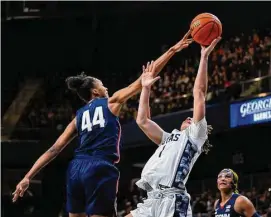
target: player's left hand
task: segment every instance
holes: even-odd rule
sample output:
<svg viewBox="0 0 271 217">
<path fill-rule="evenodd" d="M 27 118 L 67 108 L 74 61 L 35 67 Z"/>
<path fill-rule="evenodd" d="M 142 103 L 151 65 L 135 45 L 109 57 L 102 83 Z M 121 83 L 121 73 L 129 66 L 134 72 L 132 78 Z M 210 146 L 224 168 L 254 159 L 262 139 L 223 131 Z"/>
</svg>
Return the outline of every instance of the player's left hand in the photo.
<svg viewBox="0 0 271 217">
<path fill-rule="evenodd" d="M 142 71 L 143 71 L 141 79 L 141 83 L 143 87 L 151 87 L 152 84 L 156 82 L 156 81 L 160 79 L 160 76 L 158 76 L 154 78 L 154 75 L 153 77 L 155 70 L 155 65 L 154 61 L 150 62 L 152 63 L 148 62 L 145 68 L 145 66 L 142 66 Z"/>
<path fill-rule="evenodd" d="M 13 197 L 12 201 L 15 202 L 16 202 L 19 197 L 23 197 L 24 194 L 27 189 L 28 189 L 30 181 L 28 178 L 23 178 L 25 179 L 22 179 L 16 187 L 16 189 L 13 193 L 13 195 L 12 193 Z"/>
<path fill-rule="evenodd" d="M 174 52 L 178 52 L 185 48 L 187 48 L 193 41 L 193 39 L 192 38 L 188 38 L 190 35 L 192 31 L 191 28 L 180 41 L 171 48 Z"/>
<path fill-rule="evenodd" d="M 221 37 L 217 37 L 219 38 L 214 39 L 211 44 L 207 47 L 201 45 L 201 56 L 207 58 L 211 52 L 212 52 L 214 48 L 221 39 Z"/>
</svg>

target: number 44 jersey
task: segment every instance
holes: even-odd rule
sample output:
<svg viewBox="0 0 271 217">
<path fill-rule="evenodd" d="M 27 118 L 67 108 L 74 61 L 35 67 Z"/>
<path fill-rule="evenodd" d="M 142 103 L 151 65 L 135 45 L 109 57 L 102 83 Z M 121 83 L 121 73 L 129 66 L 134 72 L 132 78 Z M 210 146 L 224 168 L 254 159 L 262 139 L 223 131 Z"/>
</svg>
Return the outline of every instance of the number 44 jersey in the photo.
<svg viewBox="0 0 271 217">
<path fill-rule="evenodd" d="M 76 125 L 78 133 L 79 147 L 75 151 L 75 156 L 84 156 L 84 155 L 96 157 L 108 160 L 117 163 L 119 160 L 119 149 L 121 137 L 121 127 L 119 122 L 119 118 L 112 114 L 108 107 L 108 98 L 98 98 L 93 100 L 83 107 L 77 111 L 76 116 Z"/>
</svg>

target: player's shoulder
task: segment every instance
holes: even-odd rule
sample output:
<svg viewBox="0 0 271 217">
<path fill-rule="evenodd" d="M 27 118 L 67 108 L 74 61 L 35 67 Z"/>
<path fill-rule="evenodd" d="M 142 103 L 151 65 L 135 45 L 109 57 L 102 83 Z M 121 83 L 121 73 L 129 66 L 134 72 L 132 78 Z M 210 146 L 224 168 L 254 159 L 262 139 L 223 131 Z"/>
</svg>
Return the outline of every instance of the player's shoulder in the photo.
<svg viewBox="0 0 271 217">
<path fill-rule="evenodd" d="M 104 98 L 106 97 L 102 98 L 96 98 L 92 100 L 87 104 L 89 108 L 90 107 L 92 106 L 95 107 L 99 106 L 103 106 L 107 107 L 108 105 L 108 98 Z"/>
<path fill-rule="evenodd" d="M 184 130 L 189 133 L 190 136 L 201 137 L 205 137 L 203 138 L 207 137 L 207 122 L 205 117 L 200 120 L 201 121 L 196 122 L 192 121 L 192 123 L 189 127 Z"/>
<path fill-rule="evenodd" d="M 219 204 L 220 199 L 216 199 L 214 203 L 215 206 L 217 206 L 218 202 Z"/>
<path fill-rule="evenodd" d="M 241 204 L 250 203 L 252 202 L 245 196 L 240 194 L 237 194 L 236 197 L 237 197 L 235 202 L 238 203 L 243 203 Z"/>
<path fill-rule="evenodd" d="M 99 103 L 107 103 L 108 102 L 108 98 L 106 97 L 101 97 L 93 99 L 90 103 L 94 103 L 92 104 Z"/>
<path fill-rule="evenodd" d="M 182 133 L 183 132 L 177 129 L 173 129 L 171 133 L 170 134 Z"/>
<path fill-rule="evenodd" d="M 84 112 L 84 111 L 89 109 L 89 108 L 94 106 L 94 107 L 103 105 L 107 105 L 107 98 L 95 98 L 93 99 L 78 109 L 77 112 L 78 113 Z"/>
<path fill-rule="evenodd" d="M 219 199 L 216 199 L 214 203 L 214 208 L 215 210 L 219 202 Z"/>
<path fill-rule="evenodd" d="M 89 103 L 86 104 L 82 106 L 78 109 L 77 109 L 76 113 L 78 114 L 83 112 L 89 107 Z"/>
<path fill-rule="evenodd" d="M 236 212 L 241 213 L 245 211 L 248 212 L 248 211 L 252 213 L 251 214 L 255 213 L 255 208 L 252 202 L 246 197 L 242 195 L 240 195 L 236 198 L 234 208 Z"/>
<path fill-rule="evenodd" d="M 205 115 L 202 119 L 196 122 L 193 121 L 192 123 L 197 126 L 198 125 L 204 125 L 205 126 L 206 125 L 207 127 L 207 121 Z"/>
</svg>

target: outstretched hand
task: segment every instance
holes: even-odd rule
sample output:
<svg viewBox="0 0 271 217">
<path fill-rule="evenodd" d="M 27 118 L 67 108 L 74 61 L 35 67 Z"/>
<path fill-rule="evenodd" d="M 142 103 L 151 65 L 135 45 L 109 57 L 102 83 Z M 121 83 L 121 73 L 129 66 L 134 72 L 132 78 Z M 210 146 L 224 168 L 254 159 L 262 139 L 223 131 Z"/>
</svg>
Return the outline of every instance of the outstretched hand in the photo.
<svg viewBox="0 0 271 217">
<path fill-rule="evenodd" d="M 148 62 L 145 68 L 144 64 L 142 67 L 142 71 L 143 71 L 141 79 L 141 83 L 143 87 L 152 87 L 150 86 L 156 82 L 156 81 L 160 79 L 160 76 L 154 77 L 155 69 L 156 67 L 154 61 L 152 61 L 150 62 L 152 63 Z"/>
<path fill-rule="evenodd" d="M 12 193 L 13 197 L 12 201 L 15 202 L 16 202 L 19 197 L 23 197 L 24 194 L 27 189 L 28 189 L 30 181 L 28 178 L 23 178 L 25 179 L 22 179 L 16 187 L 16 189 L 13 193 L 13 195 Z"/>
<path fill-rule="evenodd" d="M 211 52 L 212 52 L 214 48 L 221 39 L 221 37 L 217 37 L 219 38 L 214 39 L 211 44 L 207 47 L 201 45 L 201 56 L 207 58 Z"/>
<path fill-rule="evenodd" d="M 178 52 L 185 48 L 187 48 L 194 40 L 192 38 L 188 38 L 190 35 L 192 30 L 190 29 L 180 41 L 172 47 L 172 48 L 174 52 Z"/>
</svg>

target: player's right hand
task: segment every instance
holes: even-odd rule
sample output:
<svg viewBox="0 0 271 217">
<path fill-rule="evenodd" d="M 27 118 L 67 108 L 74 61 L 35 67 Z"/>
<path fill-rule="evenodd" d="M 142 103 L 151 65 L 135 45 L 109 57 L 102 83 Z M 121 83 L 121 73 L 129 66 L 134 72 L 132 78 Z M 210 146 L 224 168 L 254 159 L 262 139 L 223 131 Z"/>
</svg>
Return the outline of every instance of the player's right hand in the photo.
<svg viewBox="0 0 271 217">
<path fill-rule="evenodd" d="M 16 187 L 16 189 L 13 193 L 13 195 L 12 193 L 13 197 L 12 201 L 15 202 L 16 202 L 19 197 L 23 197 L 23 196 L 25 192 L 28 188 L 30 183 L 30 180 L 27 178 L 23 178 L 25 179 L 22 179 Z"/>
<path fill-rule="evenodd" d="M 179 52 L 183 49 L 188 47 L 194 40 L 192 38 L 188 38 L 190 35 L 192 31 L 191 28 L 180 41 L 174 45 L 171 49 L 175 52 Z"/>
<path fill-rule="evenodd" d="M 142 67 L 142 71 L 143 71 L 141 79 L 141 83 L 143 87 L 151 87 L 152 84 L 156 82 L 156 81 L 160 79 L 160 76 L 158 76 L 154 78 L 154 75 L 153 77 L 155 70 L 156 67 L 154 61 L 150 62 L 152 63 L 148 62 L 146 67 L 144 66 Z"/>
<path fill-rule="evenodd" d="M 217 37 L 219 38 L 214 39 L 211 44 L 207 47 L 203 46 L 201 46 L 201 56 L 204 57 L 208 57 L 211 52 L 212 52 L 214 48 L 221 39 L 221 37 Z"/>
</svg>

